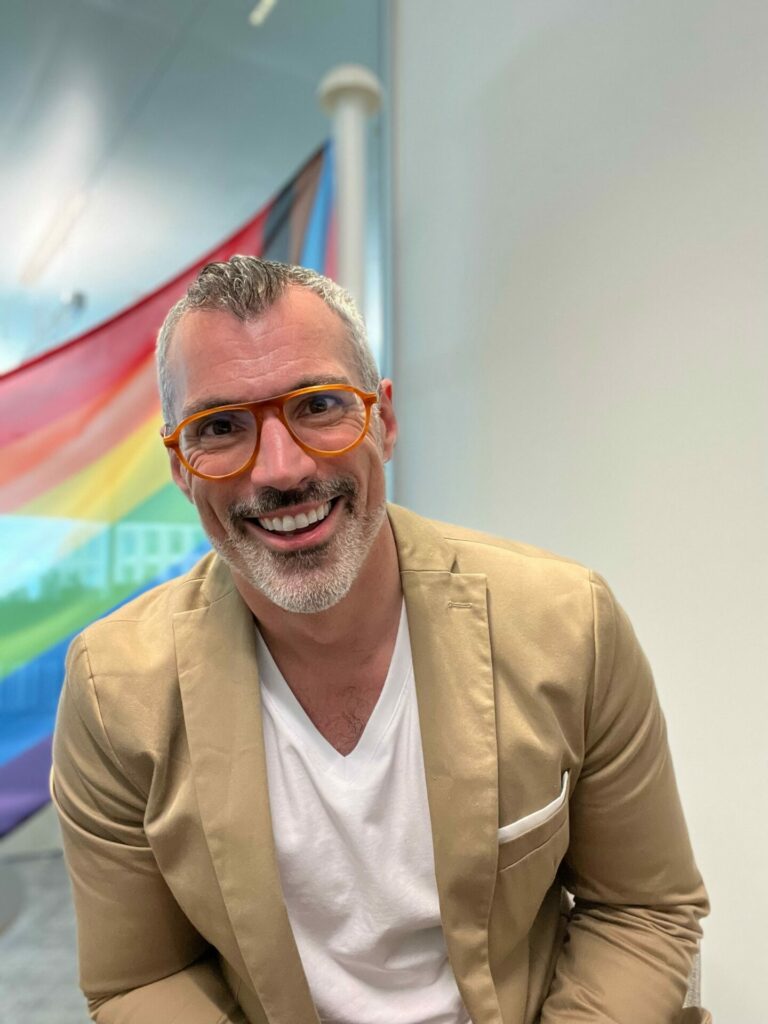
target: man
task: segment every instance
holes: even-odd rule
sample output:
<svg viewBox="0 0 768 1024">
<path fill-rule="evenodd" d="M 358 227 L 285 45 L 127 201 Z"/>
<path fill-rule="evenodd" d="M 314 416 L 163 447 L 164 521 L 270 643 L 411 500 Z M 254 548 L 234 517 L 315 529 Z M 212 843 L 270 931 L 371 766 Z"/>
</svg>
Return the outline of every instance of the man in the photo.
<svg viewBox="0 0 768 1024">
<path fill-rule="evenodd" d="M 705 1021 L 703 1011 L 681 1009 L 706 897 L 691 855 L 651 676 L 628 622 L 602 581 L 582 567 L 528 547 L 428 521 L 385 503 L 384 467 L 397 440 L 391 381 L 379 379 L 359 316 L 343 290 L 312 272 L 246 257 L 207 266 L 167 318 L 158 341 L 159 375 L 173 479 L 196 508 L 215 551 L 184 577 L 153 590 L 90 628 L 71 646 L 55 741 L 53 784 L 78 913 L 81 979 L 94 1019 L 105 1024 L 301 1024 L 322 1021 L 356 1024 L 495 1024 Z"/>
</svg>

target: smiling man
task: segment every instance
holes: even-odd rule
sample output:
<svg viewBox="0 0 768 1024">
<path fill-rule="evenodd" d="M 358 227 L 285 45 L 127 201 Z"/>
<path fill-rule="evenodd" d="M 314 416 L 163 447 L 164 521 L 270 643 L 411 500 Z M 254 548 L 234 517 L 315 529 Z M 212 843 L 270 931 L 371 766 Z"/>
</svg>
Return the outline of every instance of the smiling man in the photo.
<svg viewBox="0 0 768 1024">
<path fill-rule="evenodd" d="M 195 507 L 215 550 L 187 575 L 153 590 L 87 630 L 72 645 L 55 738 L 52 792 L 59 811 L 78 918 L 81 980 L 94 1019 L 105 1024 L 319 1024 L 547 1024 L 706 1021 L 705 1011 L 681 1009 L 706 897 L 691 854 L 652 680 L 630 625 L 602 580 L 582 567 L 532 548 L 432 522 L 386 504 L 384 467 L 397 436 L 390 380 L 380 380 L 359 315 L 344 291 L 313 272 L 247 257 L 207 266 L 166 319 L 158 340 L 158 368 L 172 478 Z"/>
</svg>

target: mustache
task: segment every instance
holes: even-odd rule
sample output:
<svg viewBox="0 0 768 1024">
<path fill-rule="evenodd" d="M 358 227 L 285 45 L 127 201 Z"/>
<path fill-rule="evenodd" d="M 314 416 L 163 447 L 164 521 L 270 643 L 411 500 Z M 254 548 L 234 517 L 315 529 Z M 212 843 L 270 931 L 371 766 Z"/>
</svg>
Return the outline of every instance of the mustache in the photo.
<svg viewBox="0 0 768 1024">
<path fill-rule="evenodd" d="M 338 497 L 346 497 L 352 506 L 359 490 L 354 480 L 346 476 L 326 481 L 313 481 L 301 489 L 280 490 L 272 487 L 264 487 L 254 499 L 236 502 L 227 509 L 232 523 L 245 519 L 261 518 L 273 512 L 306 503 L 316 503 L 328 501 Z"/>
</svg>

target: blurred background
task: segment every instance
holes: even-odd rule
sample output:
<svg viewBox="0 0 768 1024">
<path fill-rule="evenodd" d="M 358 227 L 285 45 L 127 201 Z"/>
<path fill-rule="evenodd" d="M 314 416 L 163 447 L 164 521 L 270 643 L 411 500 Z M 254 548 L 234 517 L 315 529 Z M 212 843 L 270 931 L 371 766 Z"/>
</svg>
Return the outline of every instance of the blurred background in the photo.
<svg viewBox="0 0 768 1024">
<path fill-rule="evenodd" d="M 50 732 L 68 637 L 93 617 L 190 563 L 205 544 L 192 517 L 166 484 L 150 365 L 153 333 L 192 270 L 207 254 L 251 251 L 307 263 L 338 277 L 361 296 L 381 369 L 393 378 L 402 434 L 389 483 L 393 499 L 424 514 L 521 539 L 583 561 L 606 575 L 627 610 L 654 667 L 693 843 L 714 904 L 702 949 L 702 998 L 719 1023 L 758 1024 L 765 1019 L 761 966 L 768 901 L 762 875 L 766 807 L 767 513 L 768 158 L 768 7 L 756 0 L 480 0 L 472 5 L 451 0 L 5 0 L 0 7 L 0 200 L 5 239 L 0 254 L 0 632 L 0 923 L 0 987 L 7 1021 L 76 1024 L 87 1018 L 75 978 L 74 934 L 56 828 L 44 803 Z M 332 142 L 338 123 L 316 96 L 329 70 L 359 64 L 379 82 L 380 98 L 364 118 L 362 247 L 352 283 L 339 261 L 341 150 Z"/>
</svg>

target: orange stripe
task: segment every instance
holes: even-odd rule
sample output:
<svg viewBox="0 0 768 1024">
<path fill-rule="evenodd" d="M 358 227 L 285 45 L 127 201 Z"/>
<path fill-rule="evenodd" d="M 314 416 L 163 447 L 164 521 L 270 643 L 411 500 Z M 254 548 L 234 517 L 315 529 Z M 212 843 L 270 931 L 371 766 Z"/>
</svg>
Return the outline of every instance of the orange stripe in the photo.
<svg viewBox="0 0 768 1024">
<path fill-rule="evenodd" d="M 46 516 L 91 521 L 99 523 L 114 522 L 167 484 L 169 474 L 167 457 L 156 433 L 156 419 L 152 418 L 138 425 L 130 435 L 99 458 L 91 462 L 81 471 L 45 493 L 41 499 L 37 499 L 20 507 L 17 514 L 29 516 Z"/>
<path fill-rule="evenodd" d="M 0 487 L 15 477 L 19 477 L 29 472 L 44 461 L 53 459 L 60 448 L 84 430 L 105 403 L 112 401 L 124 383 L 118 381 L 104 394 L 95 394 L 90 401 L 56 420 L 47 418 L 34 432 L 10 442 L 3 447 L 0 463 Z"/>
<path fill-rule="evenodd" d="M 41 496 L 84 469 L 95 460 L 106 454 L 134 431 L 138 425 L 151 417 L 156 417 L 159 431 L 161 417 L 155 382 L 154 357 L 150 354 L 128 379 L 112 387 L 108 395 L 100 395 L 84 409 L 76 409 L 65 418 L 9 445 L 4 454 L 4 464 L 8 455 L 8 467 L 4 465 L 0 487 L 0 512 L 7 513 Z"/>
</svg>

